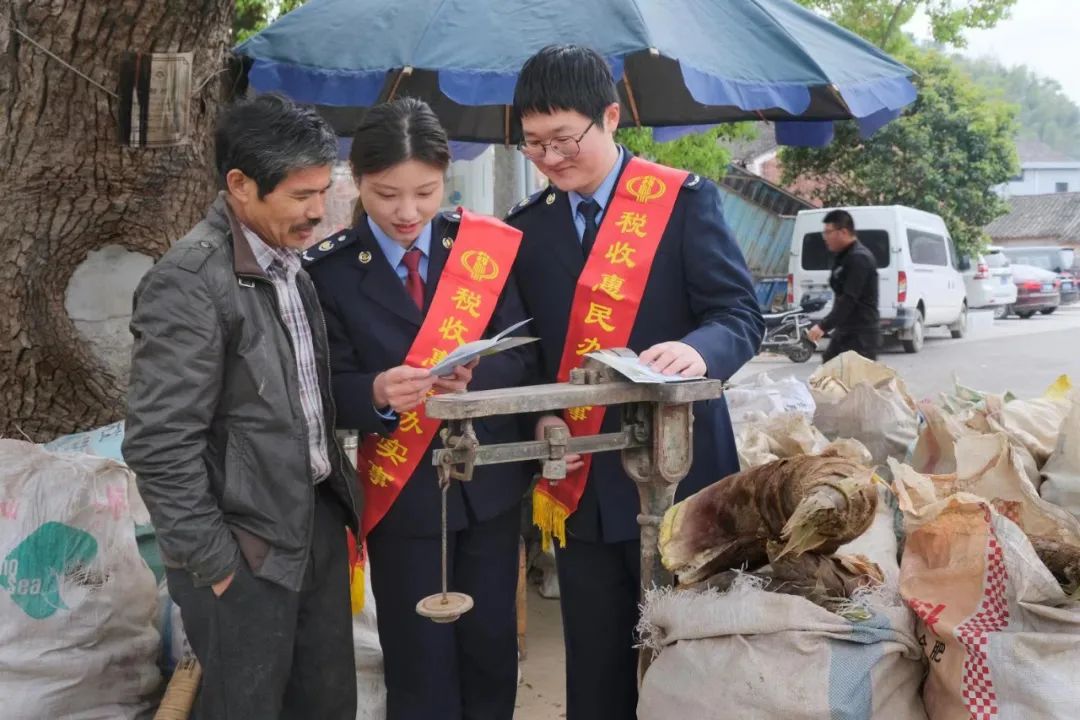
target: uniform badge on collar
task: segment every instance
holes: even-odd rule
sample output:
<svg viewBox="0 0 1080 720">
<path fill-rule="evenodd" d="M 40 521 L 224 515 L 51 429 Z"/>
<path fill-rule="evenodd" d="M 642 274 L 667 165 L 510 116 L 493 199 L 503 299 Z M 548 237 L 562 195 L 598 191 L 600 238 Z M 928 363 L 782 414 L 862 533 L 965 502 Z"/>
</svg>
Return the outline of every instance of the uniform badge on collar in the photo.
<svg viewBox="0 0 1080 720">
<path fill-rule="evenodd" d="M 322 252 L 326 252 L 332 249 L 334 245 L 333 241 L 327 240 L 318 245 L 318 249 Z"/>
<path fill-rule="evenodd" d="M 447 236 L 448 237 L 443 237 L 442 242 L 443 247 L 448 250 L 452 248 L 454 241 L 451 237 Z"/>
<path fill-rule="evenodd" d="M 551 194 L 548 194 L 545 201 L 547 205 L 552 205 L 555 201 L 556 197 L 554 193 L 549 193 Z"/>
<path fill-rule="evenodd" d="M 358 259 L 361 264 L 367 264 L 371 262 L 372 258 L 372 254 L 367 250 L 359 252 Z"/>
</svg>

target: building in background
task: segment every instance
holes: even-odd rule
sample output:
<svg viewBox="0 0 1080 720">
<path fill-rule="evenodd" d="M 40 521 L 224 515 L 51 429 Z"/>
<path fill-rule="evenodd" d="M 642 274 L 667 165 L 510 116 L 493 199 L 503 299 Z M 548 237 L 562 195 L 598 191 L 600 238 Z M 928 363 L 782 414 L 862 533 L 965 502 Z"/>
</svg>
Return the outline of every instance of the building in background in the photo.
<svg viewBox="0 0 1080 720">
<path fill-rule="evenodd" d="M 1074 256 L 1080 259 L 1080 192 L 1038 194 L 1009 197 L 1010 212 L 996 219 L 985 228 L 990 237 L 992 244 L 1008 247 L 1027 246 L 1055 246 L 1074 249 Z"/>
<path fill-rule="evenodd" d="M 821 207 L 821 202 L 814 197 L 814 191 L 820 187 L 820 182 L 812 179 L 800 178 L 789 184 L 782 183 L 783 168 L 779 153 L 782 147 L 776 142 L 772 127 L 765 123 L 757 123 L 757 137 L 751 140 L 730 142 L 725 145 L 731 154 L 731 165 L 760 177 L 772 185 L 779 188 L 807 203 L 809 207 Z"/>
<path fill-rule="evenodd" d="M 994 189 L 1005 198 L 1062 193 L 1073 193 L 1080 192 L 1080 160 L 1068 156 L 1036 140 L 1019 139 L 1016 144 L 1021 166 L 1019 174 L 1007 182 Z"/>
</svg>

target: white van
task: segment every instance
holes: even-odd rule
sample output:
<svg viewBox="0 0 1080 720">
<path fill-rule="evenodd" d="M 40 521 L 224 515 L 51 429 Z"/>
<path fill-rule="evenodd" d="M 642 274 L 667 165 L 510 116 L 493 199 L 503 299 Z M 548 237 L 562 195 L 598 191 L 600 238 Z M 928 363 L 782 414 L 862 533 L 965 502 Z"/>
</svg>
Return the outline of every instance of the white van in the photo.
<svg viewBox="0 0 1080 720">
<path fill-rule="evenodd" d="M 964 280 L 958 269 L 958 255 L 943 220 L 937 215 L 902 206 L 842 207 L 852 215 L 859 239 L 877 258 L 879 285 L 879 308 L 883 334 L 898 336 L 906 352 L 915 353 L 922 348 L 925 329 L 932 326 L 948 326 L 954 338 L 962 337 L 966 329 L 967 309 Z M 798 305 L 807 294 L 831 293 L 828 282 L 833 258 L 825 245 L 822 231 L 824 216 L 834 208 L 800 211 L 794 224 L 788 280 L 788 305 Z M 823 317 L 831 308 L 831 303 L 825 310 L 814 314 L 815 318 Z"/>
</svg>

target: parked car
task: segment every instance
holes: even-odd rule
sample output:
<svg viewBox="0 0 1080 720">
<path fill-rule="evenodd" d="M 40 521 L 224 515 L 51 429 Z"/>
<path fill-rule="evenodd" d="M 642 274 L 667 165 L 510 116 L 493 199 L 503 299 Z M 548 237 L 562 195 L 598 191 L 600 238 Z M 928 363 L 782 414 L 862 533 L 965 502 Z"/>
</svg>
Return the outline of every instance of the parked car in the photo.
<svg viewBox="0 0 1080 720">
<path fill-rule="evenodd" d="M 1069 305 L 1080 301 L 1080 284 L 1072 270 L 1075 260 L 1075 254 L 1072 248 L 1053 246 L 1019 246 L 1002 248 L 1004 252 L 1012 262 L 1035 267 L 1055 273 L 1060 283 L 1061 305 Z"/>
<path fill-rule="evenodd" d="M 1017 288 L 1014 282 L 1010 261 L 999 247 L 989 247 L 985 253 L 972 258 L 962 257 L 959 266 L 964 279 L 967 301 L 971 309 L 993 309 L 995 318 L 1004 317 L 1009 306 L 1015 302 L 1017 295 Z"/>
<path fill-rule="evenodd" d="M 1013 278 L 1017 288 L 1017 298 L 1008 311 L 1024 319 L 1030 318 L 1037 312 L 1048 315 L 1054 312 L 1061 303 L 1060 282 L 1056 273 L 1038 267 L 1014 263 L 1012 266 Z"/>
<path fill-rule="evenodd" d="M 933 326 L 947 326 L 954 338 L 962 337 L 966 330 L 968 305 L 964 280 L 957 268 L 959 259 L 944 222 L 939 216 L 903 206 L 843 207 L 853 216 L 859 240 L 874 254 L 877 261 L 879 284 L 879 309 L 883 334 L 899 337 L 906 352 L 917 353 L 923 346 L 925 328 Z M 794 224 L 788 278 L 788 304 L 795 307 L 807 294 L 828 293 L 832 258 L 825 245 L 822 231 L 824 217 L 832 208 L 799 211 Z M 819 320 L 831 308 L 831 301 L 828 308 L 811 316 Z"/>
</svg>

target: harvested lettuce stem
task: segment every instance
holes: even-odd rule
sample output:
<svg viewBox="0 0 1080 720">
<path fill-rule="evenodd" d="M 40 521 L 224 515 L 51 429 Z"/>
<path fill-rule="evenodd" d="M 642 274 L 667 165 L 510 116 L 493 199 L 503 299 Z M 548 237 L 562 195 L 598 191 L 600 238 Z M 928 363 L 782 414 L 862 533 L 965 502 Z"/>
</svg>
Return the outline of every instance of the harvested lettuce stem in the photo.
<svg viewBox="0 0 1080 720">
<path fill-rule="evenodd" d="M 1049 538 L 1037 536 L 1029 536 L 1032 546 L 1039 558 L 1047 567 L 1059 582 L 1067 594 L 1080 594 L 1080 548 Z"/>
<path fill-rule="evenodd" d="M 694 583 L 724 569 L 754 569 L 768 562 L 766 547 L 767 540 L 788 541 L 783 553 L 799 554 L 809 551 L 828 553 L 862 534 L 870 525 L 876 508 L 877 493 L 872 480 L 872 470 L 847 459 L 831 455 L 811 456 L 801 455 L 773 462 L 732 475 L 702 490 L 672 507 L 665 516 L 660 535 L 660 549 L 663 565 L 678 576 L 680 583 Z"/>
<path fill-rule="evenodd" d="M 790 555 L 772 562 L 771 571 L 759 573 L 745 573 L 733 570 L 724 570 L 702 581 L 680 588 L 684 590 L 703 592 L 711 590 L 727 592 L 741 579 L 754 578 L 760 582 L 759 589 L 802 597 L 833 612 L 846 612 L 860 592 L 879 588 L 885 580 L 879 567 L 864 556 L 831 556 L 809 553 L 797 557 Z M 767 547 L 771 557 L 775 557 L 782 549 L 779 543 L 770 542 Z"/>
</svg>

